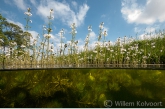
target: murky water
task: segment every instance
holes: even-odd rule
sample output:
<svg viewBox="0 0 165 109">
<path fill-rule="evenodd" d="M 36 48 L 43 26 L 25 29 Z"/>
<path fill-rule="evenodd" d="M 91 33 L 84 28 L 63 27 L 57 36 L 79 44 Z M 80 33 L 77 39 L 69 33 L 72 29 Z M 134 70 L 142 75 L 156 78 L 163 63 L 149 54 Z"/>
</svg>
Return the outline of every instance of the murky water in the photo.
<svg viewBox="0 0 165 109">
<path fill-rule="evenodd" d="M 50 108 L 55 107 L 161 107 L 165 107 L 165 70 L 161 70 L 125 69 L 44 69 L 32 70 L 0 70 L 0 107 L 39 107 L 37 108 L 46 107 Z"/>
</svg>

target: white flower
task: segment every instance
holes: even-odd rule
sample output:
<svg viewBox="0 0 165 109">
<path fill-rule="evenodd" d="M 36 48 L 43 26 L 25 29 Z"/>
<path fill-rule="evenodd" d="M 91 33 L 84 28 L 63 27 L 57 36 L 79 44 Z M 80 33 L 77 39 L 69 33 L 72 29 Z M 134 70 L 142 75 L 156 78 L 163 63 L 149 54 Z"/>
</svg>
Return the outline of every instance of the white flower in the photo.
<svg viewBox="0 0 165 109">
<path fill-rule="evenodd" d="M 130 59 L 127 55 L 126 59 L 129 60 Z"/>
<path fill-rule="evenodd" d="M 110 52 L 114 52 L 114 50 L 110 50 Z"/>
<path fill-rule="evenodd" d="M 125 53 L 121 51 L 121 54 L 123 54 Z"/>
<path fill-rule="evenodd" d="M 100 47 L 103 47 L 105 45 L 101 44 Z"/>
<path fill-rule="evenodd" d="M 25 48 L 26 46 L 25 45 L 21 45 L 21 48 Z"/>
<path fill-rule="evenodd" d="M 139 52 L 139 54 L 142 54 L 142 52 Z"/>
<path fill-rule="evenodd" d="M 76 34 L 77 32 L 75 28 L 72 28 L 71 34 Z"/>
<path fill-rule="evenodd" d="M 99 46 L 101 45 L 101 43 L 97 41 L 95 44 Z"/>
<path fill-rule="evenodd" d="M 9 54 L 11 53 L 9 53 L 5 55 L 6 57 L 11 55 Z"/>
<path fill-rule="evenodd" d="M 99 28 L 102 29 L 103 29 L 103 25 L 100 25 Z"/>
<path fill-rule="evenodd" d="M 109 35 L 107 33 L 107 31 L 104 31 L 103 35 L 105 36 Z"/>
<path fill-rule="evenodd" d="M 36 38 L 35 40 L 34 38 L 33 44 L 35 45 L 37 42 Z"/>
<path fill-rule="evenodd" d="M 47 17 L 50 19 L 54 19 L 54 16 L 52 15 Z"/>
<path fill-rule="evenodd" d="M 122 49 L 121 47 L 121 52 L 123 52 L 127 50 L 123 48 Z"/>
<path fill-rule="evenodd" d="M 50 13 L 53 13 L 53 9 L 50 9 Z"/>
<path fill-rule="evenodd" d="M 63 38 L 64 30 L 63 28 L 61 31 L 60 29 L 60 37 Z"/>
<path fill-rule="evenodd" d="M 61 29 L 60 32 L 62 35 L 64 33 L 64 29 Z"/>
<path fill-rule="evenodd" d="M 133 56 L 136 56 L 138 54 L 133 54 Z"/>
<path fill-rule="evenodd" d="M 143 56 L 143 59 L 147 59 L 147 56 Z"/>
<path fill-rule="evenodd" d="M 126 41 L 127 37 L 125 35 L 124 37 L 124 41 Z"/>
<path fill-rule="evenodd" d="M 52 45 L 51 43 L 50 49 L 53 49 L 54 47 L 53 43 Z"/>
<path fill-rule="evenodd" d="M 78 40 L 74 43 L 77 45 L 78 44 Z"/>
<path fill-rule="evenodd" d="M 50 52 L 54 52 L 54 49 L 49 49 Z"/>
<path fill-rule="evenodd" d="M 119 42 L 120 42 L 121 38 L 120 37 L 116 40 Z"/>
<path fill-rule="evenodd" d="M 85 38 L 85 42 L 88 42 L 89 41 L 89 37 L 88 36 Z"/>
<path fill-rule="evenodd" d="M 100 30 L 101 29 L 105 28 L 103 27 L 104 23 L 102 22 L 99 26 Z"/>
<path fill-rule="evenodd" d="M 44 42 L 41 42 L 41 45 L 44 45 Z"/>
<path fill-rule="evenodd" d="M 92 30 L 92 26 L 88 26 L 88 31 L 91 32 Z"/>
<path fill-rule="evenodd" d="M 32 24 L 32 20 L 28 20 L 31 22 Z"/>
<path fill-rule="evenodd" d="M 97 53 L 97 51 L 92 51 L 95 53 Z"/>
<path fill-rule="evenodd" d="M 11 45 L 16 46 L 18 44 L 15 42 L 11 42 Z"/>
<path fill-rule="evenodd" d="M 155 43 L 153 43 L 155 42 L 151 43 L 152 47 Z"/>
<path fill-rule="evenodd" d="M 29 12 L 25 12 L 24 14 L 30 16 L 31 16 L 33 15 Z"/>
<path fill-rule="evenodd" d="M 76 26 L 76 24 L 74 23 L 72 24 L 71 24 L 70 28 L 74 29 Z"/>
<path fill-rule="evenodd" d="M 52 37 L 51 34 L 44 34 L 44 37 L 47 38 L 51 38 Z"/>
</svg>

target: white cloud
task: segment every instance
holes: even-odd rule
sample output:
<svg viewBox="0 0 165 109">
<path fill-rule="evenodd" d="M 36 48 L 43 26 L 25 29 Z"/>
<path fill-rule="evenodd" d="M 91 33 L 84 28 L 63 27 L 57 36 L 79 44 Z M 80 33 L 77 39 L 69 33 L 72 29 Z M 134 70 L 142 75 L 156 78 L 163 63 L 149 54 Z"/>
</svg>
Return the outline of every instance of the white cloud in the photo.
<svg viewBox="0 0 165 109">
<path fill-rule="evenodd" d="M 147 26 L 147 27 L 143 29 L 139 26 L 135 27 L 134 30 L 136 33 L 143 33 L 141 32 L 145 33 L 143 32 L 147 33 L 151 33 L 155 32 L 155 31 L 160 29 L 160 26 L 158 25 L 150 25 L 152 26 Z"/>
<path fill-rule="evenodd" d="M 155 35 L 151 35 L 143 33 L 144 34 L 139 35 L 139 39 L 142 40 L 147 40 L 152 38 L 156 38 L 156 36 Z"/>
<path fill-rule="evenodd" d="M 54 44 L 60 43 L 60 38 L 58 37 L 61 37 L 57 34 L 53 35 L 52 33 L 52 36 L 50 40 L 53 42 L 54 42 Z"/>
<path fill-rule="evenodd" d="M 148 26 L 144 29 L 143 29 L 139 27 L 135 27 L 134 30 L 137 34 L 138 31 L 138 38 L 141 40 L 148 39 L 155 38 L 157 33 L 155 31 L 159 30 L 160 28 L 160 26 L 158 25 L 154 25 L 152 26 Z"/>
<path fill-rule="evenodd" d="M 165 0 L 146 0 L 146 4 L 145 5 L 141 5 L 137 3 L 137 0 L 123 0 L 122 3 L 122 7 L 121 12 L 124 18 L 128 23 L 145 24 L 154 24 L 156 22 L 164 22 L 165 20 Z"/>
<path fill-rule="evenodd" d="M 35 31 L 29 31 L 30 34 L 31 32 L 32 38 L 30 40 L 31 44 L 34 40 L 35 38 L 36 40 L 39 33 Z M 41 41 L 41 39 L 37 40 L 40 41 Z"/>
<path fill-rule="evenodd" d="M 18 16 L 14 13 L 11 11 L 4 10 L 0 8 L 0 12 L 3 16 L 4 17 L 7 19 L 17 19 Z"/>
<path fill-rule="evenodd" d="M 34 0 L 30 0 L 31 3 L 35 6 L 36 6 L 36 1 Z"/>
<path fill-rule="evenodd" d="M 78 2 L 73 1 L 71 2 L 74 8 L 77 9 L 78 4 L 76 3 Z"/>
<path fill-rule="evenodd" d="M 22 30 L 24 30 L 24 25 L 22 23 L 13 21 L 14 20 L 7 19 L 8 22 L 18 25 L 20 27 L 21 27 Z"/>
<path fill-rule="evenodd" d="M 5 3 L 11 5 L 12 5 L 12 4 L 11 0 L 4 0 Z"/>
<path fill-rule="evenodd" d="M 32 35 L 34 40 L 35 39 L 36 39 L 38 35 L 38 32 L 34 31 L 29 31 Z"/>
<path fill-rule="evenodd" d="M 95 40 L 97 36 L 96 36 L 95 32 L 92 31 L 90 34 L 90 40 Z"/>
<path fill-rule="evenodd" d="M 41 1 L 37 8 L 37 14 L 41 16 L 46 21 L 48 15 L 49 17 L 49 10 L 52 9 L 54 10 L 54 15 L 55 19 L 59 19 L 65 24 L 70 26 L 72 23 L 76 23 L 77 26 L 81 26 L 79 25 L 83 24 L 86 14 L 89 9 L 89 6 L 86 4 L 81 5 L 83 6 L 79 6 L 79 11 L 77 13 L 73 11 L 70 7 L 68 3 L 64 3 L 56 1 L 50 0 L 43 0 L 45 1 Z"/>
<path fill-rule="evenodd" d="M 4 0 L 5 3 L 9 5 L 13 6 L 13 4 L 17 6 L 17 8 L 18 8 L 24 11 L 27 9 L 27 3 L 26 5 L 25 0 Z M 33 2 L 34 4 L 34 0 L 30 0 L 31 4 Z"/>
<path fill-rule="evenodd" d="M 76 17 L 76 21 L 78 25 L 78 26 L 83 23 L 87 12 L 89 10 L 89 6 L 85 4 L 82 6 L 80 6 L 80 9 L 77 15 L 78 16 L 74 16 Z"/>
<path fill-rule="evenodd" d="M 96 42 L 98 41 L 95 40 L 91 42 L 89 46 L 91 49 L 94 49 L 96 45 Z"/>
<path fill-rule="evenodd" d="M 27 7 L 24 1 L 25 0 L 13 0 L 14 4 L 20 9 L 24 11 L 28 8 Z"/>
</svg>

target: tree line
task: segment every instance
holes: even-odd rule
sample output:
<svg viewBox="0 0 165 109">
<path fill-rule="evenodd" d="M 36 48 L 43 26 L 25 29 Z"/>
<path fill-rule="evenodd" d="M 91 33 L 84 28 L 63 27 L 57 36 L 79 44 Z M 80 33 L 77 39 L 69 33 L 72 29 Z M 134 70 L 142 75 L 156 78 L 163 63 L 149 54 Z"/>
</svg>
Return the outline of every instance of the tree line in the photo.
<svg viewBox="0 0 165 109">
<path fill-rule="evenodd" d="M 20 46 L 22 45 L 25 45 L 26 47 L 30 47 L 30 36 L 32 36 L 31 33 L 28 32 L 23 30 L 21 27 L 15 24 L 10 22 L 4 17 L 0 14 L 0 47 L 3 47 L 3 51 L 5 54 L 5 49 L 8 47 L 10 50 L 10 55 L 11 57 L 13 52 L 12 48 L 15 47 L 16 47 L 15 50 L 22 51 L 24 51 L 24 48 Z M 19 53 L 18 54 L 19 56 Z"/>
</svg>

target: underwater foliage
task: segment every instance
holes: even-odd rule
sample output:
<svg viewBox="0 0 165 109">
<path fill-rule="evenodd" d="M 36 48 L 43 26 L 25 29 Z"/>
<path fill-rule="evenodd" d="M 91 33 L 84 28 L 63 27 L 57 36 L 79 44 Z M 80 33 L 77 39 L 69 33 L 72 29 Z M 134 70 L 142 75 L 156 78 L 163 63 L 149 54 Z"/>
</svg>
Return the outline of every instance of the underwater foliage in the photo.
<svg viewBox="0 0 165 109">
<path fill-rule="evenodd" d="M 25 108 L 30 107 L 44 108 L 65 107 L 79 107 L 83 108 L 88 107 L 104 107 L 104 100 L 121 101 L 131 101 L 129 102 L 138 101 L 148 101 L 153 102 L 160 101 L 165 105 L 165 94 L 164 96 L 165 88 L 165 70 L 148 70 L 126 69 L 45 69 L 43 70 L 16 70 L 0 71 L 0 107 L 14 107 L 16 108 L 21 107 Z"/>
</svg>

